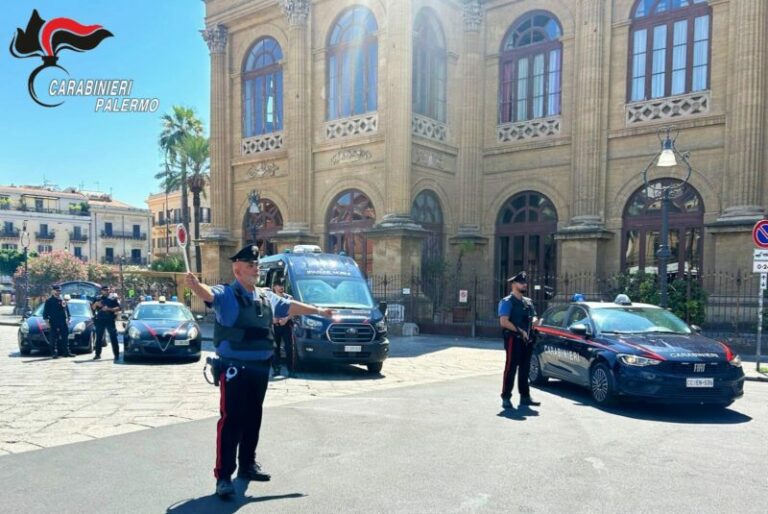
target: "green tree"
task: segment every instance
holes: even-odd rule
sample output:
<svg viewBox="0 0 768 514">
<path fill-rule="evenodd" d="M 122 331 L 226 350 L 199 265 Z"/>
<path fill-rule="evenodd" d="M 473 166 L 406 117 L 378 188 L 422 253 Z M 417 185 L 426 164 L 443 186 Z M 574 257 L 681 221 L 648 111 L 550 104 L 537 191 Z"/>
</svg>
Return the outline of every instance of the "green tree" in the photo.
<svg viewBox="0 0 768 514">
<path fill-rule="evenodd" d="M 116 274 L 114 268 L 106 264 L 94 263 L 89 263 L 87 266 L 87 280 L 104 285 L 114 285 L 116 278 Z"/>
<path fill-rule="evenodd" d="M 18 267 L 23 264 L 24 257 L 23 256 L 23 252 L 13 249 L 0 250 L 0 275 L 9 276 L 13 276 L 13 275 Z"/>
<path fill-rule="evenodd" d="M 186 162 L 189 173 L 187 180 L 188 186 L 193 195 L 194 228 L 195 252 L 195 271 L 201 272 L 201 257 L 198 243 L 200 236 L 200 199 L 201 193 L 204 194 L 204 188 L 208 178 L 209 160 L 209 144 L 208 139 L 202 136 L 192 135 L 188 135 L 181 139 L 179 147 L 180 156 Z"/>
<path fill-rule="evenodd" d="M 699 281 L 694 278 L 677 278 L 670 282 L 668 288 L 668 308 L 676 315 L 690 324 L 702 325 L 705 321 L 706 307 L 708 295 L 701 285 Z M 610 293 L 614 296 L 621 293 L 628 295 L 633 302 L 646 303 L 657 305 L 661 302 L 657 275 L 642 273 L 631 274 L 625 273 L 617 276 L 617 288 Z"/>
<path fill-rule="evenodd" d="M 201 136 L 203 132 L 202 122 L 197 118 L 193 109 L 182 106 L 173 106 L 172 112 L 162 116 L 162 129 L 159 139 L 159 144 L 164 156 L 164 170 L 155 176 L 162 179 L 163 187 L 168 191 L 171 185 L 178 182 L 178 186 L 181 190 L 181 204 L 182 222 L 188 232 L 189 227 L 187 189 L 187 159 L 183 157 L 180 149 L 182 140 L 187 136 Z"/>
<path fill-rule="evenodd" d="M 169 255 L 160 258 L 153 261 L 150 267 L 151 271 L 168 272 L 183 272 L 187 270 L 182 256 L 174 255 Z"/>
<path fill-rule="evenodd" d="M 47 294 L 51 285 L 65 281 L 86 280 L 88 276 L 86 265 L 80 260 L 65 250 L 57 250 L 28 260 L 29 296 L 42 296 Z M 23 278 L 24 268 L 22 263 L 18 268 L 14 276 L 17 281 Z"/>
</svg>

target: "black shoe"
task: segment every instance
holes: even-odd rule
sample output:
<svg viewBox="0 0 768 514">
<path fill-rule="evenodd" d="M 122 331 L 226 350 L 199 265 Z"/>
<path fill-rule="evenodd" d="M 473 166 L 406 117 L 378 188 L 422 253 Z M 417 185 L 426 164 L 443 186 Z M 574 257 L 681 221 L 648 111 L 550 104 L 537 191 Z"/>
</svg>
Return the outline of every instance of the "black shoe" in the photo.
<svg viewBox="0 0 768 514">
<path fill-rule="evenodd" d="M 93 360 L 98 360 L 102 357 L 100 355 L 96 354 L 95 356 L 94 354 Z"/>
<path fill-rule="evenodd" d="M 505 409 L 512 409 L 513 407 L 513 403 L 512 405 L 511 399 L 502 399 L 502 408 Z"/>
<path fill-rule="evenodd" d="M 76 356 L 72 353 L 66 353 L 62 355 L 64 356 L 62 357 L 67 357 L 69 358 L 74 357 Z"/>
<path fill-rule="evenodd" d="M 231 496 L 235 491 L 231 479 L 227 478 L 223 478 L 216 481 L 216 495 L 221 498 L 225 498 Z"/>
<path fill-rule="evenodd" d="M 52 359 L 58 359 L 59 357 L 59 355 L 55 353 L 53 354 L 52 355 Z"/>
<path fill-rule="evenodd" d="M 114 363 L 118 363 L 118 362 L 120 358 L 120 356 L 118 355 L 114 357 Z"/>
<path fill-rule="evenodd" d="M 540 406 L 541 402 L 536 401 L 531 398 L 530 396 L 526 396 L 521 398 L 521 404 L 531 406 Z"/>
<path fill-rule="evenodd" d="M 250 481 L 261 481 L 263 482 L 272 480 L 270 475 L 262 471 L 260 466 L 257 462 L 251 465 L 244 468 L 240 467 L 238 471 L 237 477 L 243 479 Z"/>
</svg>

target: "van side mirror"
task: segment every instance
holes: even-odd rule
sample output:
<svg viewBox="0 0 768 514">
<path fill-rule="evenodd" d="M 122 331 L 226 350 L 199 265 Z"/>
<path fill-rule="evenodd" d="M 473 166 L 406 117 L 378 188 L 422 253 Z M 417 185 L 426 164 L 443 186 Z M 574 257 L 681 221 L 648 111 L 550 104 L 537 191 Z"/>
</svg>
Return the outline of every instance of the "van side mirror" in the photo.
<svg viewBox="0 0 768 514">
<path fill-rule="evenodd" d="M 698 334 L 699 334 L 702 332 L 702 328 L 700 326 L 693 324 L 691 324 L 690 327 L 692 331 Z"/>
<path fill-rule="evenodd" d="M 580 323 L 575 323 L 569 327 L 569 331 L 574 334 L 583 337 L 588 337 L 592 335 L 592 331 L 588 324 Z"/>
<path fill-rule="evenodd" d="M 381 311 L 382 315 L 386 316 L 388 306 L 387 302 L 383 301 L 380 301 L 378 305 L 378 309 Z"/>
</svg>

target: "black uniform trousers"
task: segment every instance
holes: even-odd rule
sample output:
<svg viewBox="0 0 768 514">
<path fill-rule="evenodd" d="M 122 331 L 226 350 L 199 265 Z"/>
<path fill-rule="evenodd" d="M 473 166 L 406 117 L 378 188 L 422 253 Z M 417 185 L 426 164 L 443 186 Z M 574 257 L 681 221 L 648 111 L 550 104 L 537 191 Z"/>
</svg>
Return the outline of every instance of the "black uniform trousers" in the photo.
<svg viewBox="0 0 768 514">
<path fill-rule="evenodd" d="M 115 321 L 113 320 L 99 320 L 97 319 L 95 323 L 96 331 L 96 337 L 95 352 L 97 356 L 101 356 L 101 352 L 104 338 L 105 331 L 108 332 L 114 356 L 116 359 L 120 354 Z"/>
<path fill-rule="evenodd" d="M 289 322 L 283 325 L 274 324 L 274 347 L 273 366 L 278 367 L 281 362 L 281 344 L 285 347 L 286 359 L 286 364 L 289 371 L 293 371 L 295 366 L 295 354 L 292 330 L 292 322 Z"/>
<path fill-rule="evenodd" d="M 66 355 L 70 353 L 68 346 L 68 326 L 66 322 L 50 322 L 50 338 L 49 343 L 51 347 L 51 353 L 55 355 L 58 353 L 60 355 Z"/>
<path fill-rule="evenodd" d="M 518 391 L 522 398 L 530 396 L 530 390 L 528 381 L 529 373 L 529 368 L 533 345 L 531 341 L 526 344 L 522 338 L 518 336 L 509 335 L 504 338 L 504 345 L 506 352 L 506 361 L 503 378 L 503 385 L 501 395 L 502 399 L 507 399 L 511 398 L 512 390 L 514 383 L 517 369 L 519 368 L 518 381 Z"/>
<path fill-rule="evenodd" d="M 216 465 L 213 472 L 216 479 L 230 478 L 236 468 L 236 461 L 241 470 L 254 464 L 262 419 L 262 409 L 268 385 L 270 369 L 270 360 L 246 362 L 229 363 L 223 358 L 224 366 L 220 378 L 220 418 L 217 425 Z"/>
</svg>

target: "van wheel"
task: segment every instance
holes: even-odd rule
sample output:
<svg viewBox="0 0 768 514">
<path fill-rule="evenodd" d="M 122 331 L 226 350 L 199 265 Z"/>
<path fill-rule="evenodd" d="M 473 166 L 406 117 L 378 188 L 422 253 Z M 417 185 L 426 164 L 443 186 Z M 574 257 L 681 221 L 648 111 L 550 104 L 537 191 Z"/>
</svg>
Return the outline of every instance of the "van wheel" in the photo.
<svg viewBox="0 0 768 514">
<path fill-rule="evenodd" d="M 369 373 L 373 374 L 377 374 L 381 372 L 383 367 L 383 362 L 378 362 L 376 363 L 370 363 L 366 365 Z"/>
<path fill-rule="evenodd" d="M 593 399 L 599 406 L 606 406 L 614 403 L 616 397 L 614 379 L 611 370 L 603 363 L 599 363 L 592 367 L 590 374 L 590 391 Z"/>
<path fill-rule="evenodd" d="M 545 385 L 548 381 L 548 377 L 544 376 L 541 368 L 540 361 L 538 355 L 533 355 L 530 360 L 529 375 L 529 379 L 531 384 L 538 385 Z"/>
</svg>

